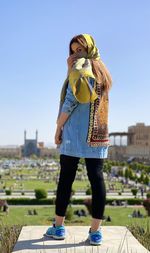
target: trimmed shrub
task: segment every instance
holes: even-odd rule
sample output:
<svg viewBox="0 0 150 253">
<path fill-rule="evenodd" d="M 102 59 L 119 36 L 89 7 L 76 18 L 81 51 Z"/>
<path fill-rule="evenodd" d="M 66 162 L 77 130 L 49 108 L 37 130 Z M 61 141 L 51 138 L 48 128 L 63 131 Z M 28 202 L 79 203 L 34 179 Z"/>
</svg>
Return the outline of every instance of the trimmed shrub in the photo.
<svg viewBox="0 0 150 253">
<path fill-rule="evenodd" d="M 47 191 L 44 189 L 35 189 L 34 192 L 35 190 L 35 195 L 36 199 L 43 199 L 47 198 Z"/>
<path fill-rule="evenodd" d="M 5 192 L 6 195 L 11 195 L 12 192 L 11 189 L 6 189 Z"/>
<path fill-rule="evenodd" d="M 138 189 L 136 188 L 132 188 L 131 191 L 132 193 L 135 197 L 135 199 L 138 191 Z"/>
</svg>

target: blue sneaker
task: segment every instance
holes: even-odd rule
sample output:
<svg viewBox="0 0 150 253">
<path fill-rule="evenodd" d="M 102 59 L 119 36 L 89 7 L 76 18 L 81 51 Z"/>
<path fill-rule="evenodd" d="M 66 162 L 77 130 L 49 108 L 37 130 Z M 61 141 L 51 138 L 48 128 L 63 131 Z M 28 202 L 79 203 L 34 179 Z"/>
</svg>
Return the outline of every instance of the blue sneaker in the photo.
<svg viewBox="0 0 150 253">
<path fill-rule="evenodd" d="M 90 244 L 93 245 L 101 245 L 102 243 L 102 238 L 103 240 L 102 235 L 101 229 L 98 230 L 94 232 L 91 232 L 91 228 L 90 227 L 89 234 L 88 240 L 89 239 L 90 240 Z"/>
<path fill-rule="evenodd" d="M 58 240 L 62 240 L 65 239 L 65 227 L 63 226 L 55 226 L 55 224 L 53 224 L 53 226 L 48 228 L 48 229 L 45 234 L 46 236 L 51 237 Z"/>
</svg>

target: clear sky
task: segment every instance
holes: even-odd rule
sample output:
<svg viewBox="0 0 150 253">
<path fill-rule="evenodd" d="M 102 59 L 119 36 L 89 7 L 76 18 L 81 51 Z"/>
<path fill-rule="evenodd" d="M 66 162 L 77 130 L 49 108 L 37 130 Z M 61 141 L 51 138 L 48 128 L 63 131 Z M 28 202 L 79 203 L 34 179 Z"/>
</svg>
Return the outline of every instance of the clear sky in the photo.
<svg viewBox="0 0 150 253">
<path fill-rule="evenodd" d="M 59 1 L 43 0 L 0 0 L 0 145 L 15 144 L 23 144 L 23 133 L 25 128 L 27 131 L 27 138 L 34 138 L 36 129 L 39 131 L 39 141 L 43 141 L 46 143 L 54 143 L 54 137 L 59 100 L 59 96 L 62 84 L 66 76 L 67 68 L 66 60 L 68 56 L 68 45 L 71 38 L 75 35 L 82 33 L 89 33 L 94 37 L 102 59 L 110 71 L 113 79 L 113 85 L 110 95 L 109 124 L 109 131 L 127 131 L 128 126 L 133 125 L 137 122 L 145 122 L 146 125 L 150 125 L 150 25 L 150 0 L 144 0 L 140 1 L 134 0 L 107 0 L 103 1 L 97 0 L 78 0 L 74 1 L 66 0 Z"/>
</svg>

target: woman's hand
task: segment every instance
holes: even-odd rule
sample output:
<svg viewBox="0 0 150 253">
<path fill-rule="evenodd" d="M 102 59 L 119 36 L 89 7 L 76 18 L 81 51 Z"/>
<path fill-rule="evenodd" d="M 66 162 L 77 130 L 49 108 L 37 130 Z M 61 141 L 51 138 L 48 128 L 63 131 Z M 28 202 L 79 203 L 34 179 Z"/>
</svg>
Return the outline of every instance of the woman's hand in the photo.
<svg viewBox="0 0 150 253">
<path fill-rule="evenodd" d="M 59 127 L 57 127 L 55 135 L 55 143 L 56 145 L 61 144 L 62 140 L 62 129 Z"/>
<path fill-rule="evenodd" d="M 67 61 L 68 67 L 68 68 L 69 73 L 72 68 L 74 64 L 77 60 L 79 58 L 79 54 L 77 53 L 76 53 L 72 54 L 72 55 L 68 57 Z"/>
</svg>

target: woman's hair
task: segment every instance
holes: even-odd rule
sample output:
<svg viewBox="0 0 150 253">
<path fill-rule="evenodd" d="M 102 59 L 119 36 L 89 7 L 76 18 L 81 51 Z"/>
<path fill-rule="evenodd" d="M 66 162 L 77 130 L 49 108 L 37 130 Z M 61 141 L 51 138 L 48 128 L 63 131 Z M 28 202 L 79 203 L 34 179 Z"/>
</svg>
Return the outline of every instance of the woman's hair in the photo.
<svg viewBox="0 0 150 253">
<path fill-rule="evenodd" d="M 110 74 L 108 70 L 104 64 L 100 58 L 100 60 L 90 59 L 92 66 L 92 70 L 94 75 L 95 75 L 97 83 L 102 83 L 105 91 L 106 90 L 109 91 L 112 85 L 112 79 Z M 72 55 L 73 53 L 71 46 L 74 42 L 76 42 L 83 46 L 87 52 L 88 54 L 88 46 L 84 37 L 85 36 L 80 35 L 76 35 L 78 36 L 73 37 L 70 42 L 69 47 L 69 54 Z"/>
</svg>

